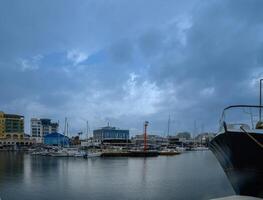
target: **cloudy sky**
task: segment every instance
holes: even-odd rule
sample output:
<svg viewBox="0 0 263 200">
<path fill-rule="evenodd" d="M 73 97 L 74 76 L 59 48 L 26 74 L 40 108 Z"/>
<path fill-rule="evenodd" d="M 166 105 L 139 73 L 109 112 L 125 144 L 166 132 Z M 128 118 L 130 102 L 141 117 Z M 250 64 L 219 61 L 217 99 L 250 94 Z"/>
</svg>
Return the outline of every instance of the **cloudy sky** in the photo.
<svg viewBox="0 0 263 200">
<path fill-rule="evenodd" d="M 108 122 L 117 127 L 130 129 L 133 134 L 141 132 L 143 121 L 148 120 L 150 124 L 150 131 L 159 134 L 166 134 L 168 116 L 171 115 L 171 132 L 186 130 L 193 131 L 195 121 L 198 130 L 215 131 L 218 127 L 218 121 L 222 108 L 230 104 L 258 104 L 258 79 L 263 76 L 263 0 L 194 0 L 190 1 L 160 0 L 80 0 L 76 1 L 30 0 L 24 1 L 0 0 L 0 110 L 9 113 L 17 113 L 25 116 L 27 131 L 29 130 L 29 118 L 34 117 L 47 117 L 60 121 L 63 128 L 64 117 L 68 117 L 71 133 L 86 129 L 84 123 L 88 120 L 92 129 L 103 126 Z"/>
</svg>

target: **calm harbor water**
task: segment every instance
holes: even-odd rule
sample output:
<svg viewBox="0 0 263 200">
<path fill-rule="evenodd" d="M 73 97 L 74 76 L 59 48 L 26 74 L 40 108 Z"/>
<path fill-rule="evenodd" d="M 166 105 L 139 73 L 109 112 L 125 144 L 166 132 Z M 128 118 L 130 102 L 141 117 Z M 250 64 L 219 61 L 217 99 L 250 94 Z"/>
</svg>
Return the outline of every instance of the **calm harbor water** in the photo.
<svg viewBox="0 0 263 200">
<path fill-rule="evenodd" d="M 176 156 L 168 157 L 146 158 L 97 158 L 93 159 L 71 158 L 61 158 L 34 156 L 20 153 L 0 152 L 0 196 L 2 200 L 23 199 L 30 200 L 37 199 L 41 200 L 60 199 L 90 199 L 99 200 L 128 199 L 133 200 L 142 199 L 157 200 L 203 199 L 207 199 L 225 196 L 234 194 L 232 189 L 223 171 L 214 156 L 209 150 L 204 152 L 189 152 Z"/>
</svg>

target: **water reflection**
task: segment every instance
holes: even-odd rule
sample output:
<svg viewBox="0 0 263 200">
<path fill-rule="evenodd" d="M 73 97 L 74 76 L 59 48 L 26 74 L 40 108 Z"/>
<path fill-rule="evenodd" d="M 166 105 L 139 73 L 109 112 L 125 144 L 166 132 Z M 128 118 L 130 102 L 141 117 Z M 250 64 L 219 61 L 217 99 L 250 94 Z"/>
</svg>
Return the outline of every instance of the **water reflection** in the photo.
<svg viewBox="0 0 263 200">
<path fill-rule="evenodd" d="M 207 199 L 232 194 L 234 194 L 222 170 L 216 160 L 210 152 L 198 152 L 188 153 L 173 157 L 143 158 L 99 158 L 95 159 L 67 158 L 59 158 L 35 156 L 14 153 L 0 152 L 0 196 L 4 199 L 94 199 L 132 199 Z"/>
</svg>

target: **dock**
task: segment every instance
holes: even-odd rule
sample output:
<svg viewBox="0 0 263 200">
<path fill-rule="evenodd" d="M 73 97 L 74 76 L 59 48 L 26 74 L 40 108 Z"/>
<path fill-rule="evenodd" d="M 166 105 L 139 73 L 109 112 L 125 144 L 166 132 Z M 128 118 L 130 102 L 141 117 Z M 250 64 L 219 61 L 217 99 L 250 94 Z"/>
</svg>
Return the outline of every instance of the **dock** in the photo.
<svg viewBox="0 0 263 200">
<path fill-rule="evenodd" d="M 212 199 L 210 200 L 262 200 L 261 198 L 251 197 L 252 196 L 247 196 L 233 195 L 234 196 L 229 196 L 220 198 Z"/>
<path fill-rule="evenodd" d="M 128 151 L 126 152 L 103 152 L 101 156 L 102 157 L 157 157 L 159 155 L 158 151 Z"/>
</svg>

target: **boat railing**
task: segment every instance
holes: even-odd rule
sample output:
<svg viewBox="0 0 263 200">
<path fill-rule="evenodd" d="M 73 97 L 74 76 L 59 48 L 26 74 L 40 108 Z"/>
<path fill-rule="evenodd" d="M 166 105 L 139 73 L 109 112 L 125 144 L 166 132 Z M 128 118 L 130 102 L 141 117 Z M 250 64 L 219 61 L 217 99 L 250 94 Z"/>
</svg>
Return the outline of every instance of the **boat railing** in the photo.
<svg viewBox="0 0 263 200">
<path fill-rule="evenodd" d="M 263 132 L 263 120 L 261 119 L 260 119 L 263 106 L 253 105 L 233 105 L 227 107 L 223 110 L 219 125 L 220 127 L 219 131 L 228 131 L 226 130 L 233 131 L 242 131 L 242 128 L 248 130 L 260 130 L 260 128 Z M 232 110 L 234 109 L 241 109 L 242 112 L 249 115 L 249 118 L 245 121 L 247 122 L 234 123 L 228 122 L 227 117 L 227 111 Z M 256 111 L 256 115 L 251 111 Z"/>
</svg>

